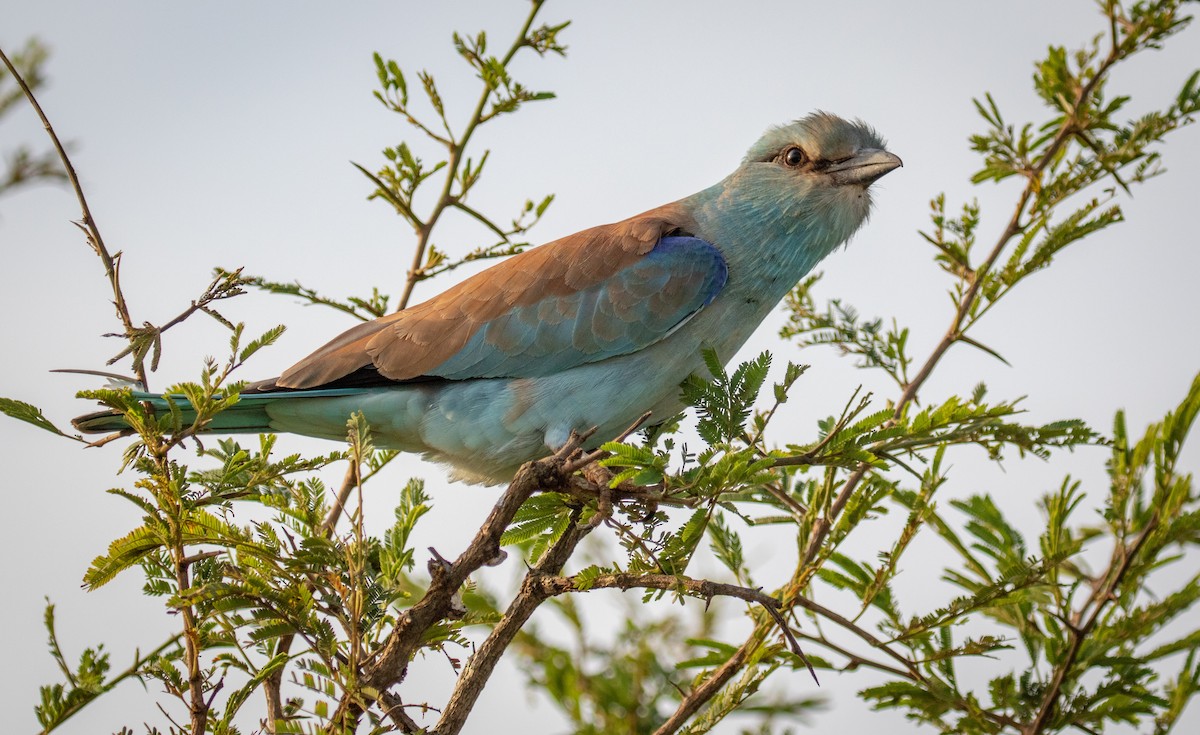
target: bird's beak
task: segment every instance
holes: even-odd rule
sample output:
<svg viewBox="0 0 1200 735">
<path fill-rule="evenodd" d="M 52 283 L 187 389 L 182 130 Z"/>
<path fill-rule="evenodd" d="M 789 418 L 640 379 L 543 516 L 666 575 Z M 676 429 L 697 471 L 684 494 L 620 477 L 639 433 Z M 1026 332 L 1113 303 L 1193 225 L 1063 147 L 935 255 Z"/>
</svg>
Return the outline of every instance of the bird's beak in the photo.
<svg viewBox="0 0 1200 735">
<path fill-rule="evenodd" d="M 885 150 L 873 149 L 863 149 L 851 158 L 830 165 L 825 171 L 836 185 L 848 185 L 853 184 L 866 187 L 887 173 L 903 165 L 899 157 Z"/>
</svg>

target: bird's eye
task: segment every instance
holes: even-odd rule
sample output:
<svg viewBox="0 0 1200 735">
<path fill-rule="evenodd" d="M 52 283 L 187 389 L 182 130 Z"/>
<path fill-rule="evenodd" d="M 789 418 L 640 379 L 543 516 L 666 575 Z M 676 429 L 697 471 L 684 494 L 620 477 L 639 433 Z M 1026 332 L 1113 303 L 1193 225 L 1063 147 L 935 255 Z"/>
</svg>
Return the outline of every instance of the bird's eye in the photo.
<svg viewBox="0 0 1200 735">
<path fill-rule="evenodd" d="M 803 150 L 798 147 L 793 146 L 784 150 L 779 159 L 787 166 L 794 168 L 801 166 L 806 162 L 807 158 Z"/>
</svg>

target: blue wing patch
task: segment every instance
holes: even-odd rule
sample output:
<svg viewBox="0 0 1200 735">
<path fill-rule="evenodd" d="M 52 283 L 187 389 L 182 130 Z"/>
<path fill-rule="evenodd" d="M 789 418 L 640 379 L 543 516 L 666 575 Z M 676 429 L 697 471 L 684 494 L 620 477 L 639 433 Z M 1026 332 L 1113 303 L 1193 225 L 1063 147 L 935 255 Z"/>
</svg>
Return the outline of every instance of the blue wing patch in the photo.
<svg viewBox="0 0 1200 735">
<path fill-rule="evenodd" d="M 586 289 L 560 296 L 550 295 L 533 304 L 515 307 L 480 327 L 462 349 L 429 373 L 449 379 L 500 377 L 537 377 L 557 373 L 572 367 L 638 351 L 662 339 L 712 301 L 727 281 L 727 266 L 722 253 L 709 242 L 690 236 L 665 236 L 642 259 Z"/>
</svg>

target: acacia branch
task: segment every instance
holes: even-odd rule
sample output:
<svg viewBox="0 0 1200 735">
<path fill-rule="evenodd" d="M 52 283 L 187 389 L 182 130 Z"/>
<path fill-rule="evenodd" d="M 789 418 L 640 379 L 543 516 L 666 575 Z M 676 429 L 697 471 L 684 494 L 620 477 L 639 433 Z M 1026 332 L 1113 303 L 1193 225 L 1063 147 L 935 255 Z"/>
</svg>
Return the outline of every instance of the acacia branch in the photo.
<svg viewBox="0 0 1200 735">
<path fill-rule="evenodd" d="M 322 523 L 320 529 L 323 535 L 328 536 L 332 534 L 350 496 L 355 487 L 359 487 L 365 478 L 361 478 L 361 468 L 354 459 L 350 458 L 341 486 L 329 511 Z"/>
<path fill-rule="evenodd" d="M 168 648 L 179 643 L 182 633 L 178 633 L 173 635 L 145 656 L 141 656 L 140 651 L 135 651 L 134 662 L 127 668 L 101 684 L 98 688 L 89 692 L 90 696 L 84 699 L 75 700 L 57 715 L 53 723 L 41 731 L 40 735 L 46 735 L 59 727 L 68 719 L 76 714 L 101 695 L 106 693 L 128 678 L 141 675 L 144 664 L 152 661 Z M 69 670 L 63 668 L 69 679 L 74 679 L 73 675 Z"/>
<path fill-rule="evenodd" d="M 495 88 L 485 80 L 483 91 L 461 136 L 456 141 L 451 134 L 446 142 L 449 153 L 444 184 L 438 199 L 428 219 L 417 228 L 418 240 L 402 293 L 398 301 L 396 311 L 403 310 L 407 305 L 416 283 L 422 279 L 422 266 L 433 229 L 443 212 L 456 204 L 457 199 L 452 192 L 459 165 L 471 137 L 476 129 L 484 120 L 484 110 Z M 516 39 L 501 60 L 499 65 L 506 67 L 518 51 L 528 44 L 528 33 L 545 0 L 534 0 L 531 10 Z"/>
<path fill-rule="evenodd" d="M 1012 240 L 1025 229 L 1022 219 L 1031 200 L 1042 189 L 1042 176 L 1068 142 L 1078 135 L 1080 113 L 1083 103 L 1090 98 L 1111 67 L 1127 53 L 1122 45 L 1113 45 L 1092 76 L 1080 88 L 1066 116 L 1040 158 L 1025 174 L 1027 180 L 1008 223 L 979 268 L 968 274 L 969 284 L 960 299 L 950 326 L 913 379 L 906 385 L 895 405 L 894 420 L 901 416 L 951 346 L 961 338 L 964 322 L 977 300 L 984 279 Z M 676 731 L 735 676 L 753 652 L 765 641 L 771 622 L 764 621 L 757 626 L 747 639 L 728 660 L 685 697 L 671 717 L 654 734 L 667 735 Z M 787 587 L 784 602 L 804 605 L 800 592 L 815 572 L 814 562 L 833 524 L 871 468 L 868 463 L 860 463 L 849 476 L 826 514 L 816 518 L 795 577 Z"/>
<path fill-rule="evenodd" d="M 211 706 L 209 700 L 204 699 L 206 681 L 200 663 L 200 653 L 203 648 L 199 623 L 194 606 L 190 603 L 184 601 L 178 608 L 183 622 L 184 662 L 187 669 L 187 684 L 188 694 L 186 700 L 181 691 L 180 696 L 188 706 L 192 733 L 205 733 Z M 172 540 L 169 551 L 172 557 L 177 588 L 181 596 L 191 588 L 191 577 L 183 540 L 179 535 L 179 525 L 172 520 Z M 164 469 L 166 460 L 161 458 Z"/>
<path fill-rule="evenodd" d="M 398 696 L 388 691 L 380 692 L 379 700 L 384 706 L 384 712 L 387 717 L 392 720 L 398 731 L 406 733 L 424 733 L 425 731 L 416 721 L 404 711 L 406 706 Z"/>
<path fill-rule="evenodd" d="M 748 659 L 752 651 L 758 647 L 765 638 L 765 634 L 759 632 L 764 630 L 764 625 L 758 625 L 748 640 L 741 646 L 720 666 L 702 682 L 685 695 L 676 709 L 660 727 L 654 731 L 654 735 L 670 735 L 683 726 L 690 717 L 700 710 L 742 667 Z"/>
<path fill-rule="evenodd" d="M 321 534 L 327 537 L 331 536 L 342 513 L 350 494 L 363 480 L 360 467 L 351 459 L 333 504 L 319 528 Z M 263 691 L 267 707 L 267 721 L 268 732 L 276 732 L 276 723 L 285 718 L 282 694 L 284 667 L 279 667 L 263 680 Z M 288 652 L 294 641 L 295 633 L 288 633 L 279 637 L 273 651 L 274 655 Z M 392 712 L 394 708 L 381 699 L 397 723 L 396 717 L 407 717 L 401 709 L 398 713 Z"/>
<path fill-rule="evenodd" d="M 1159 521 L 1159 513 L 1153 512 L 1145 527 L 1131 545 L 1118 544 L 1114 552 L 1114 560 L 1106 574 L 1107 583 L 1099 585 L 1081 609 L 1081 613 L 1091 606 L 1091 611 L 1080 625 L 1072 625 L 1068 620 L 1066 628 L 1071 639 L 1067 649 L 1055 669 L 1034 719 L 1020 729 L 1023 735 L 1035 735 L 1046 730 L 1061 698 L 1066 680 L 1074 666 L 1084 641 L 1095 627 L 1133 563 L 1135 559 L 1153 531 L 1157 529 Z"/>
<path fill-rule="evenodd" d="M 793 599 L 796 605 L 832 622 L 870 644 L 874 648 L 879 650 L 903 666 L 903 671 L 887 665 L 860 657 L 836 646 L 824 638 L 803 637 L 813 639 L 859 663 L 896 674 L 928 686 L 932 683 L 921 671 L 916 662 L 891 648 L 886 641 L 880 639 L 850 620 L 810 599 L 799 596 Z M 1008 716 L 980 708 L 964 699 L 957 699 L 954 704 L 964 710 L 975 710 L 988 719 L 997 724 L 1015 728 L 1019 727 L 1019 723 Z"/>
<path fill-rule="evenodd" d="M 511 233 L 505 231 L 484 215 L 466 204 L 462 199 L 455 197 L 450 205 L 476 220 L 500 238 L 500 242 L 496 245 L 507 244 L 511 244 L 511 236 L 517 232 Z"/>
<path fill-rule="evenodd" d="M 610 498 L 613 503 L 627 501 L 646 504 L 650 506 L 657 505 L 685 508 L 694 508 L 702 499 L 695 497 L 680 497 L 668 495 L 661 484 L 641 486 L 623 483 L 615 488 L 611 488 Z M 602 494 L 597 484 L 576 476 L 566 486 L 554 490 L 568 495 L 578 501 L 586 502 L 600 499 Z"/>
<path fill-rule="evenodd" d="M 1114 44 L 1091 78 L 1081 87 L 1071 108 L 1071 114 L 1066 116 L 1043 154 L 1026 173 L 1027 182 L 1021 193 L 1008 223 L 982 264 L 967 275 L 968 286 L 960 299 L 950 326 L 916 375 L 905 387 L 895 405 L 894 418 L 899 419 L 950 347 L 963 337 L 963 324 L 976 302 L 984 280 L 1012 239 L 1025 230 L 1022 220 L 1029 202 L 1042 188 L 1042 177 L 1046 169 L 1070 140 L 1078 135 L 1078 112 L 1114 63 L 1121 57 L 1120 46 Z M 832 521 L 841 513 L 857 486 L 870 470 L 870 465 L 862 462 L 850 475 L 831 507 L 828 517 L 817 519 L 805 553 L 805 562 L 811 564 L 832 525 Z"/>
<path fill-rule="evenodd" d="M 912 678 L 910 672 L 892 666 L 885 663 L 866 658 L 832 642 L 824 637 L 798 632 L 793 632 L 798 638 L 813 642 L 846 658 L 849 662 L 840 671 L 848 671 L 860 666 L 871 668 L 901 678 Z"/>
<path fill-rule="evenodd" d="M 578 577 L 543 577 L 538 580 L 545 594 L 553 596 L 570 592 L 583 592 L 592 589 L 608 588 L 625 590 L 642 588 L 676 592 L 711 602 L 714 597 L 723 596 L 731 597 L 760 605 L 776 621 L 788 643 L 790 650 L 802 660 L 816 681 L 816 673 L 778 610 L 783 606 L 779 599 L 766 594 L 759 589 L 678 575 L 654 573 L 645 574 L 627 573 L 602 574 L 586 581 L 581 588 Z"/>
<path fill-rule="evenodd" d="M 849 619 L 803 596 L 796 596 L 791 600 L 794 604 L 836 624 L 840 627 L 855 635 L 902 665 L 911 678 L 922 681 L 924 680 L 915 663 L 889 646 L 886 642 L 878 638 Z"/>
<path fill-rule="evenodd" d="M 731 597 L 776 610 L 782 605 L 779 600 L 757 589 L 679 575 L 655 573 L 642 574 L 634 573 L 615 573 L 601 575 L 583 582 L 577 576 L 565 577 L 544 577 L 538 580 L 542 590 L 548 596 L 555 596 L 572 592 L 584 592 L 594 589 L 615 589 L 626 590 L 643 588 L 675 592 L 710 601 L 715 597 L 722 596 Z"/>
<path fill-rule="evenodd" d="M 120 283 L 119 264 L 121 254 L 111 255 L 105 245 L 98 227 L 93 217 L 74 167 L 63 145 L 48 118 L 36 98 L 32 90 L 1 48 L 0 59 L 13 77 L 40 119 L 65 169 L 82 211 L 82 223 L 80 227 L 84 230 L 90 246 L 101 260 L 112 289 L 114 307 L 127 335 L 134 335 L 135 329 Z M 143 389 L 148 390 L 147 376 L 142 364 L 136 364 L 133 369 Z"/>
</svg>

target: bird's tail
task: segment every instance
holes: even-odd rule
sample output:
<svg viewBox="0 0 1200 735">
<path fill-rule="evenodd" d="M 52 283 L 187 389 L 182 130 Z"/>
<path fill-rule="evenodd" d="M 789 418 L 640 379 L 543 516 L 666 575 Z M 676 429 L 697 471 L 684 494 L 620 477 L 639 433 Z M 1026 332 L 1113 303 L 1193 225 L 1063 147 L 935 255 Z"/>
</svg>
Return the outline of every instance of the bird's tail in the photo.
<svg viewBox="0 0 1200 735">
<path fill-rule="evenodd" d="M 265 409 L 268 394 L 240 396 L 238 402 L 214 416 L 210 423 L 205 427 L 205 431 L 224 433 L 261 433 L 270 431 L 270 419 Z M 123 414 L 111 409 L 80 416 L 72 420 L 73 426 L 82 433 L 93 434 L 116 432 L 130 428 Z M 182 395 L 170 395 L 170 403 L 164 395 L 133 391 L 134 399 L 152 406 L 157 417 L 169 412 L 172 403 L 179 413 L 181 427 L 189 426 L 196 418 L 196 412 L 188 400 Z"/>
<path fill-rule="evenodd" d="M 232 434 L 262 433 L 274 431 L 267 408 L 272 402 L 319 397 L 333 397 L 360 393 L 360 389 L 320 389 L 304 391 L 277 391 L 241 394 L 236 403 L 215 415 L 204 428 L 205 432 Z M 176 394 L 166 397 L 161 394 L 133 391 L 132 397 L 138 401 L 150 404 L 158 415 L 170 413 L 172 404 L 179 413 L 180 425 L 186 427 L 196 420 L 196 412 L 186 397 Z M 81 416 L 72 420 L 73 426 L 82 433 L 93 434 L 122 431 L 131 428 L 122 413 L 110 409 Z"/>
</svg>

